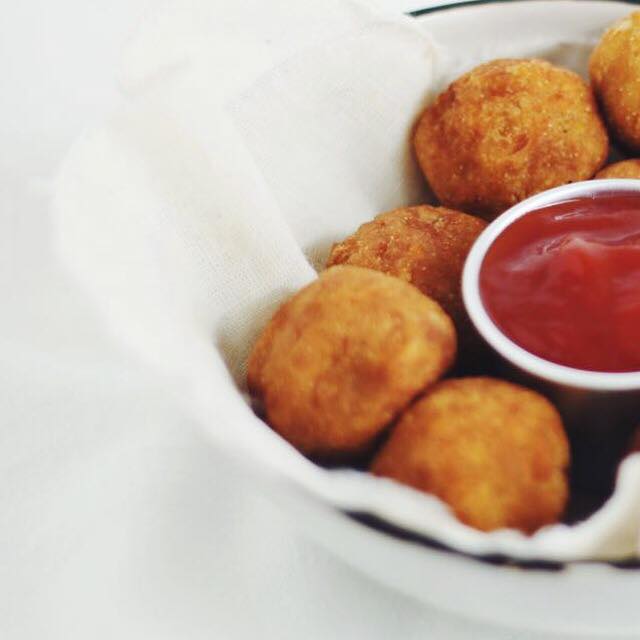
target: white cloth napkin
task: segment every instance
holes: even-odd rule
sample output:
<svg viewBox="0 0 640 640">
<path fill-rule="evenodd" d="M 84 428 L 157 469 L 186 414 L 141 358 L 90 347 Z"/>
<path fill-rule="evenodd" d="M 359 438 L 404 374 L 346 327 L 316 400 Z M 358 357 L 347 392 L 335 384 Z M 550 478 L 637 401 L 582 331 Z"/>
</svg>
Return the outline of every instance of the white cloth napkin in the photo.
<svg viewBox="0 0 640 640">
<path fill-rule="evenodd" d="M 420 30 L 416 22 L 348 0 L 333 0 L 322 5 L 307 0 L 227 3 L 195 0 L 171 4 L 143 27 L 126 51 L 121 77 L 130 96 L 129 105 L 75 144 L 59 176 L 55 200 L 59 253 L 90 294 L 115 336 L 163 378 L 167 391 L 218 444 L 268 477 L 284 479 L 339 507 L 368 512 L 471 553 L 502 553 L 524 558 L 572 559 L 621 557 L 636 551 L 640 524 L 640 459 L 637 455 L 622 465 L 616 494 L 599 513 L 577 527 L 551 526 L 528 538 L 512 530 L 483 534 L 459 524 L 439 500 L 356 471 L 326 471 L 307 461 L 253 415 L 242 393 L 246 357 L 255 337 L 279 302 L 313 277 L 330 244 L 382 210 L 422 201 L 428 195 L 408 151 L 409 130 L 424 103 L 454 74 L 490 57 L 544 53 L 570 64 L 584 66 L 584 52 L 613 13 L 597 10 L 588 18 L 560 24 L 543 32 L 532 27 L 530 39 L 479 41 L 461 49 Z"/>
</svg>

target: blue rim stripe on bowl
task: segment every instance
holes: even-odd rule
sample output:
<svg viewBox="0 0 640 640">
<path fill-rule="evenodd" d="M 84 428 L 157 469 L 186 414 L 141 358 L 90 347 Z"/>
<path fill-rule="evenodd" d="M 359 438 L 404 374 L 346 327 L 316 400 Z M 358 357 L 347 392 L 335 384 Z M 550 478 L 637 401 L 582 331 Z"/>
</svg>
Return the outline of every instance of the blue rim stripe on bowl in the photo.
<svg viewBox="0 0 640 640">
<path fill-rule="evenodd" d="M 418 17 L 445 10 L 455 9 L 456 8 L 473 6 L 477 5 L 511 3 L 519 0 L 461 0 L 458 2 L 452 2 L 410 11 L 405 14 L 414 17 Z M 640 0 L 623 0 L 628 4 L 632 4 L 636 5 L 640 4 Z"/>
</svg>

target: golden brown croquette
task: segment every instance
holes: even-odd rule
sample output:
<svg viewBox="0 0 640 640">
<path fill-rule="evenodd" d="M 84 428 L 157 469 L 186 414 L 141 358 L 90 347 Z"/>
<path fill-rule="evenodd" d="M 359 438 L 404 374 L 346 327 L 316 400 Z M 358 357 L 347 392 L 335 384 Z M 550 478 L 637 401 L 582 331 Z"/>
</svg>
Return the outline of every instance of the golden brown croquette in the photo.
<svg viewBox="0 0 640 640">
<path fill-rule="evenodd" d="M 602 108 L 605 117 L 614 137 L 631 151 L 640 151 L 640 12 L 635 12 L 616 23 L 606 31 L 591 56 L 589 68 L 592 85 Z"/>
<path fill-rule="evenodd" d="M 250 391 L 262 404 L 269 424 L 303 453 L 328 459 L 344 459 L 367 450 L 383 430 L 416 395 L 439 378 L 455 359 L 456 337 L 452 321 L 436 302 L 423 295 L 414 287 L 400 280 L 375 271 L 351 266 L 336 266 L 328 270 L 280 307 L 259 338 L 250 357 L 248 368 L 248 384 Z"/>
<path fill-rule="evenodd" d="M 473 527 L 486 531 L 502 528 L 515 528 L 530 533 L 542 526 L 557 521 L 564 509 L 569 494 L 565 473 L 569 460 L 569 449 L 560 416 L 552 405 L 539 394 L 511 383 L 489 378 L 465 378 L 448 380 L 437 385 L 403 414 L 392 430 L 388 440 L 373 462 L 372 471 L 437 496 L 447 503 L 461 521 Z"/>
<path fill-rule="evenodd" d="M 442 204 L 490 219 L 526 197 L 555 186 L 591 178 L 605 162 L 608 152 L 608 137 L 590 89 L 577 74 L 541 60 L 502 59 L 481 65 L 456 80 L 422 114 L 415 130 L 414 145 L 418 161 L 430 185 Z"/>
<path fill-rule="evenodd" d="M 608 165 L 596 174 L 595 178 L 598 179 L 614 178 L 627 179 L 640 179 L 640 159 L 629 159 Z"/>
<path fill-rule="evenodd" d="M 477 339 L 463 305 L 461 290 L 462 271 L 466 257 L 473 243 L 487 225 L 480 218 L 446 208 L 423 205 L 396 209 L 379 215 L 372 221 L 364 224 L 351 236 L 333 246 L 327 265 L 348 264 L 377 270 L 402 279 L 412 284 L 439 303 L 454 321 L 461 349 L 476 343 Z"/>
</svg>

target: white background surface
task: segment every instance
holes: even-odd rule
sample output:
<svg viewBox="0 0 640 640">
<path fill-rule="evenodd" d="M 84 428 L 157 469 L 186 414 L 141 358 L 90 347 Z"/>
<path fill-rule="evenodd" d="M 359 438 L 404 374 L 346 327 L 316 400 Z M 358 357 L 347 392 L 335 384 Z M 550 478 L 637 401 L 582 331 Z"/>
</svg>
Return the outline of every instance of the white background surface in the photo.
<svg viewBox="0 0 640 640">
<path fill-rule="evenodd" d="M 111 110 L 118 100 L 114 72 L 121 41 L 155 0 L 79 0 L 3 2 L 0 24 L 0 289 L 3 295 L 0 329 L 0 638 L 234 639 L 239 638 L 471 638 L 499 640 L 537 636 L 489 628 L 436 612 L 375 584 L 342 565 L 291 528 L 276 507 L 205 443 L 167 400 L 158 396 L 148 373 L 110 343 L 95 312 L 52 258 L 47 213 L 48 183 L 68 145 L 83 130 Z M 124 414 L 118 400 L 135 398 L 136 412 Z"/>
</svg>

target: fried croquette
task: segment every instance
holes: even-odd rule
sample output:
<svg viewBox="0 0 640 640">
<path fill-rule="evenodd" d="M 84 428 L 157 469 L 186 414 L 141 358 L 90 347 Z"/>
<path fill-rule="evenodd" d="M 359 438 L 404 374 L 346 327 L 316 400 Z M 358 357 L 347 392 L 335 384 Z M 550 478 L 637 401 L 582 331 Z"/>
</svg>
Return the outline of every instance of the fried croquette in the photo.
<svg viewBox="0 0 640 640">
<path fill-rule="evenodd" d="M 452 318 L 458 332 L 458 338 L 461 345 L 470 345 L 477 341 L 464 307 L 461 294 L 461 279 L 464 263 L 471 246 L 487 224 L 482 219 L 450 209 L 423 205 L 398 209 L 378 215 L 374 220 L 362 225 L 352 236 L 333 246 L 327 265 L 348 264 L 378 270 L 407 281 L 438 302 Z"/>
<path fill-rule="evenodd" d="M 591 55 L 589 68 L 592 85 L 603 111 L 605 117 L 614 137 L 627 148 L 633 151 L 640 151 L 640 12 L 635 12 L 616 23 L 606 31 Z"/>
<path fill-rule="evenodd" d="M 327 460 L 344 460 L 367 451 L 382 431 L 416 395 L 439 378 L 453 362 L 456 350 L 456 337 L 452 321 L 437 303 L 421 294 L 416 288 L 398 279 L 375 271 L 352 266 L 335 266 L 322 273 L 319 278 L 296 294 L 277 311 L 258 340 L 249 359 L 248 372 L 248 389 L 261 403 L 269 423 L 282 436 L 305 454 Z"/>
<path fill-rule="evenodd" d="M 640 159 L 629 159 L 608 165 L 596 174 L 595 178 L 598 179 L 617 178 L 624 179 L 640 179 Z"/>
<path fill-rule="evenodd" d="M 431 187 L 442 204 L 490 219 L 526 197 L 555 186 L 591 178 L 605 162 L 608 152 L 608 137 L 589 86 L 576 74 L 541 60 L 503 59 L 483 64 L 462 76 L 450 85 L 421 116 L 414 133 L 415 152 L 421 168 Z"/>
<path fill-rule="evenodd" d="M 565 473 L 569 460 L 569 447 L 559 414 L 547 400 L 533 391 L 499 380 L 488 378 L 465 378 L 448 380 L 434 386 L 430 392 L 405 412 L 393 428 L 388 440 L 374 460 L 371 469 L 377 475 L 388 477 L 437 496 L 445 502 L 462 522 L 484 531 L 502 528 L 516 528 L 528 533 L 559 519 L 567 503 L 568 487 Z"/>
</svg>

